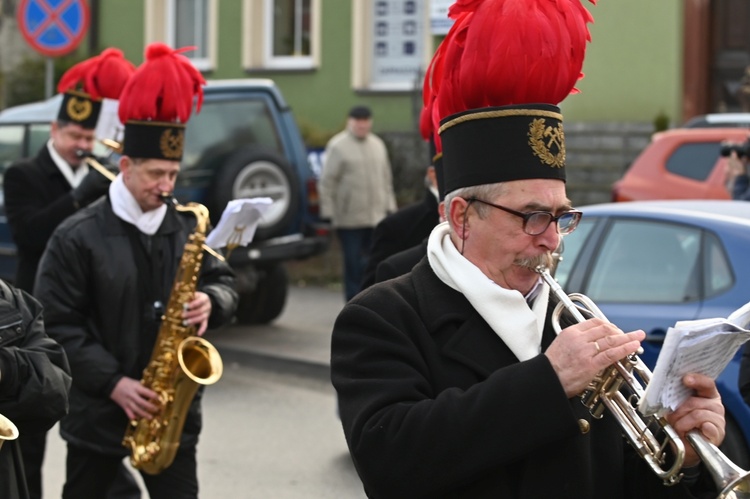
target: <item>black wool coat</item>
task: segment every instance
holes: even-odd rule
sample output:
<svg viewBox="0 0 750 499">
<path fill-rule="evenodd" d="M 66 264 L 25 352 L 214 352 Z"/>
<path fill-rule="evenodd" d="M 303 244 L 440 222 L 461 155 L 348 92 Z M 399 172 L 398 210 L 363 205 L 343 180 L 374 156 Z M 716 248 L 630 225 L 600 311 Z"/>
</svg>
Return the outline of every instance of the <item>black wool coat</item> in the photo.
<svg viewBox="0 0 750 499">
<path fill-rule="evenodd" d="M 51 158 L 46 143 L 34 158 L 21 160 L 12 165 L 4 174 L 3 187 L 6 213 L 12 236 L 18 251 L 18 262 L 14 284 L 21 289 L 31 293 L 40 258 L 50 237 L 57 226 L 66 218 L 76 211 L 70 185 Z"/>
<path fill-rule="evenodd" d="M 166 306 L 188 235 L 194 230 L 195 220 L 193 214 L 182 214 L 170 209 L 156 233 L 150 237 L 152 246 L 160 249 L 155 273 L 140 268 L 128 231 L 128 225 L 113 213 L 108 195 L 65 220 L 54 233 L 41 260 L 35 288 L 38 299 L 45 306 L 45 322 L 49 335 L 64 346 L 69 359 L 73 375 L 69 415 L 61 421 L 61 435 L 66 441 L 99 453 L 124 456 L 127 452 L 121 444 L 128 421 L 124 410 L 109 397 L 122 376 L 140 380 L 154 348 L 158 327 L 147 321 L 156 316 L 151 306 L 158 297 L 145 298 L 144 293 L 161 288 L 160 301 Z M 208 328 L 214 328 L 229 322 L 235 311 L 238 297 L 234 287 L 234 274 L 227 264 L 205 253 L 197 288 L 210 297 L 213 306 Z M 190 405 L 180 446 L 194 445 L 201 429 L 200 390 Z"/>
<path fill-rule="evenodd" d="M 424 258 L 409 274 L 371 287 L 346 304 L 335 323 L 332 338 L 331 377 L 338 394 L 340 414 L 348 447 L 367 494 L 374 498 L 515 498 L 626 499 L 694 497 L 684 484 L 667 488 L 627 446 L 613 417 L 593 418 L 577 397 L 568 399 L 546 356 L 540 355 L 521 363 L 461 294 L 441 282 Z M 543 336 L 543 350 L 555 337 L 548 323 Z M 591 431 L 583 432 L 580 421 L 586 421 Z M 700 478 L 697 488 L 707 486 Z"/>
<path fill-rule="evenodd" d="M 375 278 L 375 282 L 380 282 L 400 276 L 410 272 L 413 268 L 427 253 L 428 240 L 426 238 L 422 243 L 392 255 L 384 260 L 377 266 Z"/>
<path fill-rule="evenodd" d="M 364 289 L 377 282 L 376 275 L 378 265 L 390 256 L 419 244 L 425 239 L 439 222 L 438 205 L 436 198 L 428 188 L 422 201 L 404 207 L 383 219 L 373 230 L 371 246 L 361 288 Z"/>
<path fill-rule="evenodd" d="M 0 497 L 10 499 L 27 497 L 19 443 L 25 434 L 36 434 L 45 432 L 67 413 L 68 407 L 68 397 L 71 384 L 70 368 L 63 348 L 45 334 L 41 305 L 29 295 L 0 281 L 0 413 L 7 418 L 18 428 L 19 434 L 18 440 L 6 441 L 0 449 Z"/>
</svg>

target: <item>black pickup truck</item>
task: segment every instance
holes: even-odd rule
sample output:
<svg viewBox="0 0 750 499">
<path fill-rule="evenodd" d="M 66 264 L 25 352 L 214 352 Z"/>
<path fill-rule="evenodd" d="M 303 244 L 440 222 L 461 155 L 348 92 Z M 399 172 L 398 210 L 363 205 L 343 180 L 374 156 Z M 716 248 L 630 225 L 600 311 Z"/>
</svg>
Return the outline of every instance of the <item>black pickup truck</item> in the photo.
<svg viewBox="0 0 750 499">
<path fill-rule="evenodd" d="M 247 247 L 237 248 L 230 255 L 229 262 L 236 272 L 240 299 L 237 315 L 238 323 L 269 323 L 281 313 L 286 302 L 288 279 L 283 261 L 308 258 L 326 251 L 330 241 L 328 228 L 318 217 L 317 179 L 310 166 L 305 146 L 291 111 L 276 85 L 268 79 L 240 79 L 235 80 L 211 80 L 205 88 L 203 107 L 188 123 L 184 154 L 175 194 L 180 202 L 196 201 L 206 205 L 215 224 L 229 200 L 238 198 L 269 197 L 274 201 L 261 222 L 252 241 Z M 56 116 L 61 99 L 59 95 L 45 101 L 6 109 L 0 112 L 0 183 L 5 169 L 17 159 L 34 155 L 49 138 L 50 123 Z M 16 250 L 7 223 L 0 189 L 0 277 L 12 283 L 15 272 Z"/>
</svg>

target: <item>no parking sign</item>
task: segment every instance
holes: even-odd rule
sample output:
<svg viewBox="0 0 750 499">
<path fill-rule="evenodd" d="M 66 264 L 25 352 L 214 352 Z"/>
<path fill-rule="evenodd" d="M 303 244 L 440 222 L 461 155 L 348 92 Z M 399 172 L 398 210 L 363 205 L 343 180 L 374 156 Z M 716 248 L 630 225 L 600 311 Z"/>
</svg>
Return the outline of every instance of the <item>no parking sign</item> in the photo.
<svg viewBox="0 0 750 499">
<path fill-rule="evenodd" d="M 21 0 L 17 9 L 17 22 L 22 33 L 27 42 L 37 51 L 43 55 L 51 57 L 64 55 L 74 50 L 79 44 L 87 31 L 89 23 L 89 9 L 85 0 Z"/>
</svg>

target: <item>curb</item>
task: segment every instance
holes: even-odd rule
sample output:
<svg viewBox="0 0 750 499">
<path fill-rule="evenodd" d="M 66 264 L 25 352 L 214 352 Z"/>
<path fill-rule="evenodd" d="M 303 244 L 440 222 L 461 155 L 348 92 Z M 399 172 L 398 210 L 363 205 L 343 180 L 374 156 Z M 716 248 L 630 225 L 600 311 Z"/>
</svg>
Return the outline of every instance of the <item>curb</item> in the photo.
<svg viewBox="0 0 750 499">
<path fill-rule="evenodd" d="M 216 345 L 225 364 L 235 363 L 244 366 L 269 371 L 276 371 L 283 370 L 288 373 L 330 382 L 330 366 L 319 362 L 251 351 L 235 348 L 228 346 Z"/>
</svg>

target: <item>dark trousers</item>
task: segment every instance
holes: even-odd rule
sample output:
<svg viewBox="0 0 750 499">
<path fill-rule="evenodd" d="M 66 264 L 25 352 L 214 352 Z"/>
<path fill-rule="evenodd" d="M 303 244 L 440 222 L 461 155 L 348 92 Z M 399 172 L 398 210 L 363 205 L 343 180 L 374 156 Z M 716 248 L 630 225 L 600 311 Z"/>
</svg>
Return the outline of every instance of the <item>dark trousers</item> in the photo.
<svg viewBox="0 0 750 499">
<path fill-rule="evenodd" d="M 117 475 L 119 469 L 123 464 L 123 457 L 104 455 L 68 444 L 66 463 L 66 482 L 63 489 L 63 499 L 101 499 L 105 498 Z M 158 475 L 141 474 L 151 499 L 197 499 L 198 493 L 196 447 L 180 448 L 172 465 Z"/>
<path fill-rule="evenodd" d="M 337 229 L 337 234 L 339 238 L 344 261 L 344 283 L 345 297 L 347 301 L 354 297 L 360 290 L 361 285 L 369 254 L 373 229 L 371 228 L 359 228 L 355 229 Z"/>
<path fill-rule="evenodd" d="M 22 453 L 25 473 L 30 499 L 42 499 L 42 468 L 46 446 L 46 432 L 39 434 L 27 434 L 19 437 L 19 443 Z M 115 477 L 114 481 L 107 495 L 107 499 L 140 499 L 141 493 L 137 483 L 132 475 L 121 461 Z"/>
</svg>

